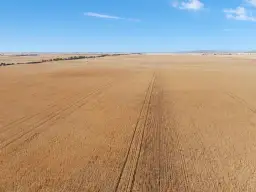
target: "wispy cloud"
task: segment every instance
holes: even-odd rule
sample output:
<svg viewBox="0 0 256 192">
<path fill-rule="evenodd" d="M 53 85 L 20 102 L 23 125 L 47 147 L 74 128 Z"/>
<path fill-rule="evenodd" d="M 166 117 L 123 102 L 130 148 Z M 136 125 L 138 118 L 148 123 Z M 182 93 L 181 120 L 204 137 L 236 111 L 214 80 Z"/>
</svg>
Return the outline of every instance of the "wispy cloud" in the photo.
<svg viewBox="0 0 256 192">
<path fill-rule="evenodd" d="M 234 9 L 224 9 L 223 12 L 225 13 L 226 17 L 226 18 L 231 19 L 243 21 L 252 21 L 256 22 L 256 17 L 253 16 L 251 12 L 250 12 L 245 8 L 240 6 Z"/>
<path fill-rule="evenodd" d="M 136 22 L 142 21 L 138 19 L 129 18 L 125 18 L 117 16 L 110 15 L 97 13 L 91 12 L 87 12 L 83 14 L 86 16 L 93 17 L 104 19 L 109 19 L 120 20 L 124 20 Z"/>
<path fill-rule="evenodd" d="M 199 0 L 186 0 L 182 1 L 178 0 L 174 0 L 173 2 L 172 0 L 172 6 L 175 8 L 183 10 L 189 10 L 198 11 L 204 8 L 204 3 Z"/>
<path fill-rule="evenodd" d="M 90 12 L 85 13 L 86 16 L 94 17 L 108 19 L 116 19 L 119 20 L 117 19 L 122 19 L 122 18 L 115 16 L 108 15 L 96 13 Z"/>
<path fill-rule="evenodd" d="M 246 0 L 247 2 L 248 3 L 253 6 L 256 7 L 256 0 Z"/>
</svg>

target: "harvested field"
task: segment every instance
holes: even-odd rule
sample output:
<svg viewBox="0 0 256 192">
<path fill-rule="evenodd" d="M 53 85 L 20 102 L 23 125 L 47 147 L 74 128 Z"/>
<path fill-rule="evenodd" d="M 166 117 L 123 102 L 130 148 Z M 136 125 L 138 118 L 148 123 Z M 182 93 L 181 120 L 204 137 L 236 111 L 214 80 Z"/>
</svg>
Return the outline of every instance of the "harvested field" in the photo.
<svg viewBox="0 0 256 192">
<path fill-rule="evenodd" d="M 63 61 L 40 65 L 17 65 L 0 68 L 0 191 L 60 191 L 64 192 L 81 191 L 107 191 L 111 192 L 136 191 L 154 192 L 177 191 L 256 191 L 256 85 L 256 63 L 251 59 L 207 56 L 169 55 L 148 55 L 146 56 L 126 56 L 102 58 L 88 62 L 84 60 L 74 61 Z"/>
</svg>

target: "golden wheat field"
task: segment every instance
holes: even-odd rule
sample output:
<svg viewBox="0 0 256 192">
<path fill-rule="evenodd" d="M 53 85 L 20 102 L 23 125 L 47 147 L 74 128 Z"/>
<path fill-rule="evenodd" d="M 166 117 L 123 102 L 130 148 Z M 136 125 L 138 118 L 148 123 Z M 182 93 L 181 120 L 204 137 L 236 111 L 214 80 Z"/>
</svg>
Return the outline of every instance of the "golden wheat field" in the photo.
<svg viewBox="0 0 256 192">
<path fill-rule="evenodd" d="M 70 192 L 74 191 L 107 192 L 140 191 L 146 192 L 221 191 L 256 191 L 256 59 L 249 58 L 185 55 L 130 55 L 117 57 L 108 57 L 91 60 L 63 61 L 33 65 L 15 65 L 0 68 L 0 191 L 37 191 Z"/>
</svg>

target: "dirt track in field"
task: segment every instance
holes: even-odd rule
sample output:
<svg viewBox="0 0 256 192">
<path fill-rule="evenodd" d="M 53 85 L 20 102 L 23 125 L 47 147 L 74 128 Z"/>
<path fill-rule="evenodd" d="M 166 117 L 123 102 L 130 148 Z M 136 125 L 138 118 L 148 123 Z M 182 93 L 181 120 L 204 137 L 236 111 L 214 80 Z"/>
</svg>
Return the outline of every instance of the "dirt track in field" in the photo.
<svg viewBox="0 0 256 192">
<path fill-rule="evenodd" d="M 256 191 L 256 185 L 256 74 L 256 60 L 206 56 L 149 56 L 124 56 L 116 58 L 104 58 L 87 63 L 83 60 L 50 64 L 13 66 L 0 68 L 0 191 L 107 191 L 111 192 L 128 191 L 162 192 L 167 191 Z"/>
</svg>

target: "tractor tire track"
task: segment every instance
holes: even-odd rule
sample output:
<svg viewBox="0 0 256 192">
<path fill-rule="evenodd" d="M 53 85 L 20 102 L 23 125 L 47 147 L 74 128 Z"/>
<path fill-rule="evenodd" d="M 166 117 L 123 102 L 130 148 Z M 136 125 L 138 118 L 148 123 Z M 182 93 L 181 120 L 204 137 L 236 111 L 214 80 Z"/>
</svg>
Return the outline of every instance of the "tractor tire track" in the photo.
<svg viewBox="0 0 256 192">
<path fill-rule="evenodd" d="M 82 95 L 84 94 L 83 91 L 82 91 L 75 93 L 70 96 L 61 98 L 58 102 L 54 102 L 49 105 L 44 109 L 40 111 L 30 115 L 26 116 L 24 116 L 9 123 L 1 127 L 0 134 L 0 135 L 5 133 L 5 132 L 9 131 L 16 126 L 27 121 L 33 119 L 31 118 L 36 118 L 36 117 L 41 115 L 41 114 L 50 112 L 56 107 L 57 107 L 63 103 L 69 103 L 73 101 L 74 100 L 78 100 L 83 99 L 84 96 Z M 106 86 L 112 83 L 112 81 L 109 82 L 101 86 L 102 87 Z M 57 93 L 58 92 L 54 93 L 57 94 Z M 90 91 L 89 95 L 91 93 Z"/>
<path fill-rule="evenodd" d="M 83 106 L 84 105 L 86 104 L 86 100 L 96 95 L 101 93 L 102 91 L 106 89 L 112 85 L 112 82 L 111 82 L 98 89 L 95 90 L 72 103 L 66 106 L 62 107 L 56 111 L 52 112 L 49 114 L 47 113 L 41 120 L 41 118 L 36 122 L 29 126 L 31 128 L 25 132 L 19 132 L 12 136 L 8 141 L 4 142 L 1 143 L 0 150 L 4 149 L 5 148 L 13 143 L 18 140 L 22 138 L 37 129 L 43 126 L 47 123 L 50 122 L 51 125 L 59 119 L 64 118 Z M 19 127 L 22 127 L 22 125 L 19 125 Z M 31 136 L 34 137 L 34 134 Z M 26 140 L 30 140 L 32 139 L 28 139 Z"/>
<path fill-rule="evenodd" d="M 150 192 L 161 191 L 161 177 L 162 167 L 161 163 L 162 155 L 162 145 L 163 143 L 162 138 L 162 134 L 163 106 L 162 100 L 163 98 L 163 91 L 161 85 L 157 84 L 159 82 L 157 81 L 152 94 L 151 102 L 149 108 L 149 114 L 145 131 L 145 134 L 142 146 L 141 156 L 139 162 L 134 181 L 134 186 L 132 191 L 146 191 Z"/>
<path fill-rule="evenodd" d="M 253 113 L 256 114 L 256 109 L 252 107 L 251 106 L 247 101 L 240 97 L 232 93 L 225 93 L 234 100 L 245 106 L 245 107 Z"/>
<path fill-rule="evenodd" d="M 0 133 L 0 134 L 4 134 L 5 132 L 10 131 L 10 128 L 22 123 L 31 119 L 40 115 L 45 112 L 51 111 L 54 107 L 58 107 L 58 103 L 54 102 L 52 103 L 46 108 L 38 112 L 31 115 L 25 116 L 22 117 L 11 122 L 10 122 L 7 124 L 3 126 L 2 127 Z M 75 97 L 78 96 L 82 95 L 82 92 L 78 92 L 80 93 L 73 94 L 73 95 L 69 97 L 65 97 L 59 100 L 61 102 L 59 103 L 64 102 L 69 102 L 69 100 L 74 100 Z"/>
<path fill-rule="evenodd" d="M 127 153 L 120 173 L 117 180 L 116 186 L 114 192 L 121 191 L 132 191 L 137 168 L 138 166 L 139 159 L 141 154 L 142 144 L 144 137 L 147 120 L 149 113 L 149 108 L 151 100 L 152 93 L 155 81 L 155 74 L 154 74 L 147 90 L 147 91 L 137 122 L 135 126 L 131 141 L 129 145 Z"/>
</svg>

